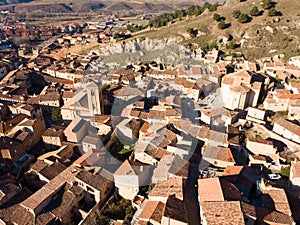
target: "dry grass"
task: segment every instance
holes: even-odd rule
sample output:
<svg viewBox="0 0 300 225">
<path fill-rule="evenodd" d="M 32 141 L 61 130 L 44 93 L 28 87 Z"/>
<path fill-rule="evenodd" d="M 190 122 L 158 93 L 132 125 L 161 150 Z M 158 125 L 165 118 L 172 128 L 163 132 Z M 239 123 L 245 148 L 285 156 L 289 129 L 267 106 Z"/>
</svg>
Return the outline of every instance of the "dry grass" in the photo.
<svg viewBox="0 0 300 225">
<path fill-rule="evenodd" d="M 262 16 L 253 17 L 251 23 L 242 24 L 232 17 L 232 12 L 237 9 L 244 13 L 248 13 L 254 5 L 262 9 L 260 4 L 261 0 L 247 0 L 249 1 L 239 3 L 235 2 L 229 2 L 218 8 L 217 12 L 211 12 L 207 11 L 198 17 L 188 18 L 182 21 L 178 21 L 170 26 L 157 29 L 139 32 L 135 37 L 148 37 L 156 39 L 169 38 L 176 38 L 184 44 L 193 43 L 203 46 L 212 40 L 216 40 L 219 36 L 231 34 L 237 42 L 243 41 L 244 43 L 241 50 L 245 54 L 247 58 L 252 59 L 268 55 L 286 53 L 288 57 L 297 54 L 297 49 L 299 48 L 300 38 L 299 21 L 300 23 L 300 1 L 294 0 L 276 0 L 277 4 L 276 9 L 282 12 L 283 16 L 281 16 L 279 22 L 274 22 L 275 17 L 268 17 L 266 10 Z M 213 20 L 213 15 L 216 13 L 226 17 L 226 23 L 231 23 L 231 27 L 223 30 L 218 29 L 217 22 Z M 188 27 L 198 29 L 199 33 L 198 37 L 191 39 L 184 38 Z M 272 28 L 268 30 L 264 29 L 268 26 L 268 27 Z M 269 31 L 273 29 L 273 33 Z M 259 30 L 259 34 L 255 33 Z"/>
</svg>

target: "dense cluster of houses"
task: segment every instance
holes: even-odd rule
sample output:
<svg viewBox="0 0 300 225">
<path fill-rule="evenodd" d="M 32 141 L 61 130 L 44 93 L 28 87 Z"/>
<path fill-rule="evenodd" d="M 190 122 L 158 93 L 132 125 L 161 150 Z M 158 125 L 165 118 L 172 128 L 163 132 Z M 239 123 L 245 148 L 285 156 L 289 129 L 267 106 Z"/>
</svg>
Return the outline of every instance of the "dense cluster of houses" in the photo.
<svg viewBox="0 0 300 225">
<path fill-rule="evenodd" d="M 131 201 L 136 210 L 131 221 L 132 225 L 153 224 L 193 224 L 197 221 L 202 224 L 295 224 L 300 222 L 300 164 L 297 160 L 300 156 L 300 57 L 292 57 L 286 65 L 279 57 L 265 58 L 252 62 L 240 59 L 236 61 L 234 71 L 229 73 L 228 66 L 233 60 L 220 59 L 218 50 L 214 49 L 203 55 L 195 51 L 194 59 L 202 61 L 201 65 L 185 66 L 168 66 L 155 62 L 136 64 L 114 70 L 104 77 L 85 76 L 88 65 L 99 56 L 93 52 L 83 57 L 70 55 L 57 58 L 49 56 L 59 48 L 93 40 L 110 40 L 112 33 L 104 31 L 62 36 L 33 54 L 8 54 L 0 60 L 0 154 L 1 167 L 0 174 L 0 223 L 29 224 L 90 224 L 91 219 L 96 223 L 98 208 L 114 195 Z M 142 193 L 142 187 L 150 184 L 149 193 Z M 14 28 L 12 32 L 23 28 Z"/>
</svg>

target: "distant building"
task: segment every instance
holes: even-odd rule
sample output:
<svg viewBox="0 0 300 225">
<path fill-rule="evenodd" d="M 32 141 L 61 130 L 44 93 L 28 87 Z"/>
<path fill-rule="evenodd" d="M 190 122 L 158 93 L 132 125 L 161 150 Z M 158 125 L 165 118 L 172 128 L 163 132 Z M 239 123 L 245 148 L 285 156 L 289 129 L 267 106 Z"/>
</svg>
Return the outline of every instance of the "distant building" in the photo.
<svg viewBox="0 0 300 225">
<path fill-rule="evenodd" d="M 30 116 L 32 118 L 42 118 L 43 116 L 42 109 L 39 107 L 35 107 L 31 105 L 19 103 L 17 104 L 8 106 L 13 114 L 22 114 L 20 113 Z"/>
<path fill-rule="evenodd" d="M 165 155 L 167 156 L 163 156 L 159 162 L 154 170 L 152 178 L 152 182 L 155 183 L 169 179 L 174 178 L 188 178 L 188 175 L 190 164 L 187 160 L 181 158 L 180 156 L 176 155 Z"/>
<path fill-rule="evenodd" d="M 245 118 L 251 121 L 260 123 L 264 122 L 264 121 L 266 117 L 266 112 L 265 110 L 252 107 L 249 107 L 248 110 L 247 117 Z"/>
<path fill-rule="evenodd" d="M 163 216 L 163 212 L 165 208 L 165 204 L 159 201 L 147 201 L 146 204 L 143 204 L 144 206 L 139 214 L 136 219 L 139 221 L 144 221 L 148 223 L 149 222 L 156 225 L 161 224 L 162 216 Z"/>
<path fill-rule="evenodd" d="M 66 136 L 67 140 L 71 142 L 78 143 L 84 138 L 87 132 L 87 122 L 84 120 L 78 117 L 76 117 L 67 127 L 64 131 L 64 135 Z"/>
<path fill-rule="evenodd" d="M 205 225 L 216 224 L 227 224 L 244 225 L 246 224 L 244 220 L 244 218 L 243 214 L 241 210 L 240 202 L 236 201 L 219 201 L 217 202 L 205 202 L 202 204 L 200 212 L 201 212 L 201 224 Z"/>
</svg>

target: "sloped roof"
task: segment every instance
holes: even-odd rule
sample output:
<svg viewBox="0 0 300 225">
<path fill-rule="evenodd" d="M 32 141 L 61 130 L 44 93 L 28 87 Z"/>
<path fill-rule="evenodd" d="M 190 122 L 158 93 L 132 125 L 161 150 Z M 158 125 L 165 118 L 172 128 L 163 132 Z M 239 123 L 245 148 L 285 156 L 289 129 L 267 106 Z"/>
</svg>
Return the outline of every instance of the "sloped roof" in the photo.
<svg viewBox="0 0 300 225">
<path fill-rule="evenodd" d="M 240 203 L 239 201 L 221 201 L 217 202 L 205 202 L 201 205 L 203 210 L 203 214 L 208 225 L 226 225 L 230 224 L 239 225 L 243 225 L 245 224 L 243 214 L 241 210 Z"/>
<path fill-rule="evenodd" d="M 185 205 L 183 201 L 184 200 L 177 199 L 175 195 L 170 195 L 172 196 L 169 196 L 166 203 L 165 210 L 163 216 L 178 221 L 185 223 L 188 223 Z"/>
<path fill-rule="evenodd" d="M 221 185 L 218 178 L 207 178 L 205 179 L 199 179 L 198 182 L 198 192 L 199 196 L 200 204 L 203 202 L 207 202 L 224 201 L 223 191 L 222 190 Z"/>
</svg>

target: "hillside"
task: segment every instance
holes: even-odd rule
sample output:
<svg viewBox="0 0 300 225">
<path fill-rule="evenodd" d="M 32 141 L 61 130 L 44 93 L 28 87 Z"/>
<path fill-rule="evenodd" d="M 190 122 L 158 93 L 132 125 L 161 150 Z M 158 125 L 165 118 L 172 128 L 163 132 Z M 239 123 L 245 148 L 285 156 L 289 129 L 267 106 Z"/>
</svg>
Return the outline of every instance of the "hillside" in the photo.
<svg viewBox="0 0 300 225">
<path fill-rule="evenodd" d="M 276 0 L 276 7 L 283 15 L 279 17 L 269 17 L 267 10 L 261 16 L 253 17 L 251 22 L 242 24 L 237 19 L 233 18 L 232 13 L 235 10 L 239 10 L 243 13 L 248 13 L 256 5 L 261 11 L 261 0 L 248 0 L 245 2 L 228 2 L 224 5 L 219 7 L 216 12 L 211 12 L 207 10 L 200 16 L 188 18 L 184 18 L 183 21 L 177 21 L 169 26 L 150 30 L 145 30 L 138 33 L 133 37 L 147 37 L 156 39 L 167 38 L 174 38 L 179 42 L 185 44 L 193 43 L 202 47 L 211 42 L 216 41 L 228 36 L 229 34 L 233 36 L 234 42 L 241 45 L 240 51 L 249 59 L 252 59 L 269 55 L 284 53 L 288 56 L 299 54 L 300 44 L 300 1 L 296 0 Z M 226 17 L 226 23 L 232 23 L 229 28 L 222 30 L 217 27 L 218 23 L 212 17 L 216 13 Z M 187 28 L 192 28 L 198 30 L 197 38 L 190 38 L 187 32 Z"/>
<path fill-rule="evenodd" d="M 0 0 L 0 6 L 6 5 L 15 4 L 26 2 L 29 2 L 33 0 Z"/>
<path fill-rule="evenodd" d="M 162 12 L 171 11 L 178 8 L 183 8 L 187 7 L 192 4 L 201 4 L 204 2 L 214 2 L 217 0 L 147 0 L 125 0 L 121 1 L 117 0 L 0 0 L 0 10 L 8 10 L 13 11 L 19 14 L 31 12 L 30 13 L 36 14 L 41 15 L 44 13 L 66 13 L 68 12 L 73 13 L 100 12 L 115 14 L 120 13 L 120 16 L 132 16 L 140 14 L 151 13 L 157 13 Z"/>
</svg>

